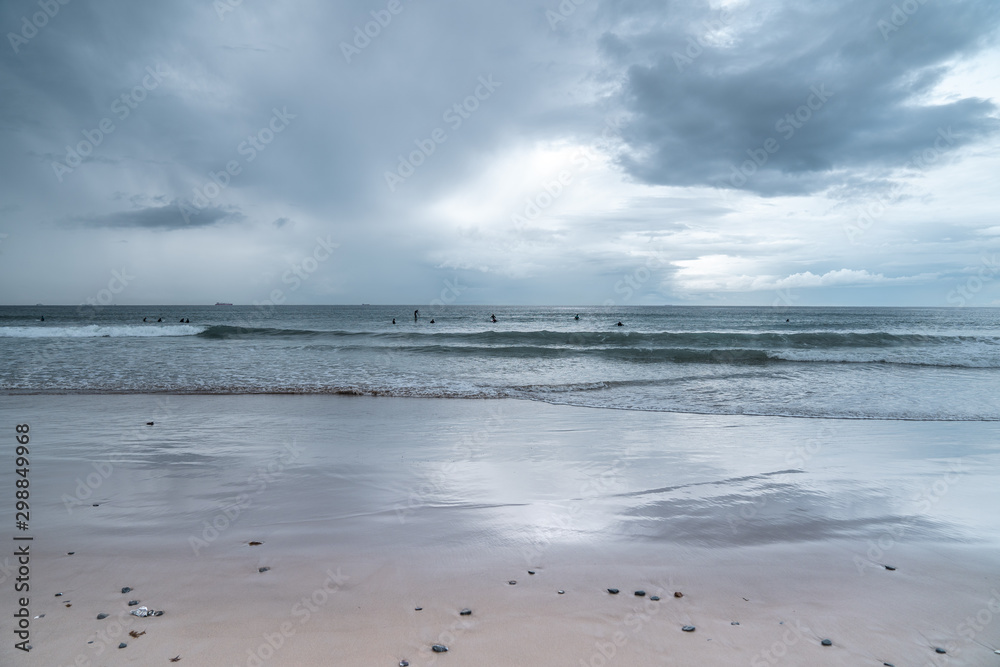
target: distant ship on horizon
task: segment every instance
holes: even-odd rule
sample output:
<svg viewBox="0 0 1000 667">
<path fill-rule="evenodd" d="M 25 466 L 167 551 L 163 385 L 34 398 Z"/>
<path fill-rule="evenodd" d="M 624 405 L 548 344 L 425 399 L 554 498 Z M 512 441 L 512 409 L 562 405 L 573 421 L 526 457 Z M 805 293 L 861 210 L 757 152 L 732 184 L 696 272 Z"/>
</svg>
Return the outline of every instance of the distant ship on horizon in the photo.
<svg viewBox="0 0 1000 667">
<path fill-rule="evenodd" d="M 232 303 L 220 302 L 216 302 L 215 305 L 218 306 L 230 306 L 234 305 Z"/>
</svg>

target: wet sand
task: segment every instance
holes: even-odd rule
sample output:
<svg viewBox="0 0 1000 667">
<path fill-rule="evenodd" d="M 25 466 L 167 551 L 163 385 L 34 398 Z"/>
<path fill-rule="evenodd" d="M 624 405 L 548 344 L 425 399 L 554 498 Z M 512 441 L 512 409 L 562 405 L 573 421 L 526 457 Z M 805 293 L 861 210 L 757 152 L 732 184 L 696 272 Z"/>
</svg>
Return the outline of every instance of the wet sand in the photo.
<svg viewBox="0 0 1000 667">
<path fill-rule="evenodd" d="M 31 425 L 31 529 L 15 532 L 13 499 L 0 504 L 0 519 L 10 535 L 31 535 L 30 614 L 31 653 L 16 650 L 10 620 L 18 607 L 8 548 L 0 559 L 0 614 L 8 620 L 0 664 L 155 664 L 232 665 L 442 665 L 864 665 L 1000 665 L 1000 476 L 1000 424 L 879 422 L 658 414 L 565 407 L 526 402 L 307 396 L 34 396 L 4 396 L 0 416 L 13 446 L 13 424 Z M 15 479 L 13 457 L 0 471 L 0 497 L 12 498 Z M 165 612 L 158 618 L 130 617 L 128 601 Z M 431 653 L 435 642 L 449 646 L 448 653 Z"/>
</svg>

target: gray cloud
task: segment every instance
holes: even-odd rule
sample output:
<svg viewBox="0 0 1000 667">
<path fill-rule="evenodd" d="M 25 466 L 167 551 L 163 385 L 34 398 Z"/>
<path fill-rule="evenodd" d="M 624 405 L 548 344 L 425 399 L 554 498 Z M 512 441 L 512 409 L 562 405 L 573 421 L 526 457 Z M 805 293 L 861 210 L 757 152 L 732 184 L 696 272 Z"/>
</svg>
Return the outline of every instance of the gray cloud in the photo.
<svg viewBox="0 0 1000 667">
<path fill-rule="evenodd" d="M 176 302 L 216 301 L 199 286 L 224 283 L 234 302 L 266 298 L 269 281 L 327 237 L 341 247 L 293 297 L 296 302 L 427 302 L 455 277 L 470 286 L 461 299 L 500 303 L 593 303 L 622 298 L 614 286 L 648 264 L 651 244 L 658 248 L 656 267 L 629 303 L 678 302 L 770 303 L 776 286 L 794 286 L 803 304 L 844 298 L 943 305 L 943 296 L 909 278 L 933 275 L 946 283 L 1000 248 L 994 217 L 998 116 L 996 83 L 982 63 L 996 60 L 1000 5 L 983 2 L 733 2 L 731 18 L 707 2 L 636 0 L 514 0 L 504 4 L 401 0 L 401 11 L 386 19 L 384 0 L 243 2 L 220 16 L 212 2 L 139 3 L 111 0 L 99 3 L 71 2 L 22 43 L 0 42 L 0 149 L 0 302 L 71 302 L 77 275 L 105 276 L 111 267 L 142 265 L 145 285 L 177 285 Z M 38 7 L 34 0 L 0 3 L 0 34 L 17 33 Z M 385 180 L 415 155 L 420 164 L 392 191 Z M 22 280 L 43 257 L 54 272 L 24 289 Z M 550 197 L 529 222 L 516 228 L 510 215 Z M 554 197 L 546 189 L 562 169 L 572 182 Z M 488 96 L 475 97 L 482 76 L 500 83 Z M 123 299 L 164 298 L 137 285 Z M 750 160 L 744 182 L 733 184 L 733 173 Z M 983 289 L 984 304 L 1000 295 L 993 283 Z M 894 3 L 917 9 L 893 19 Z"/>
</svg>

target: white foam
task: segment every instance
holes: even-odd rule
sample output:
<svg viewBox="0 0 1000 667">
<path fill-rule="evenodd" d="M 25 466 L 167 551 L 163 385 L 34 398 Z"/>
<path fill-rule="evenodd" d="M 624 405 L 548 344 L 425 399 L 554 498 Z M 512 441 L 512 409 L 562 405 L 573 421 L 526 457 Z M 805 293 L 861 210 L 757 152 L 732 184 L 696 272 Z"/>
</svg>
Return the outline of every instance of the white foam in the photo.
<svg viewBox="0 0 1000 667">
<path fill-rule="evenodd" d="M 206 330 L 207 327 L 191 325 L 178 325 L 145 324 L 141 325 L 121 325 L 107 326 L 95 325 L 73 326 L 22 326 L 0 327 L 0 337 L 15 338 L 83 338 L 106 337 L 144 337 L 189 336 L 196 335 Z"/>
</svg>

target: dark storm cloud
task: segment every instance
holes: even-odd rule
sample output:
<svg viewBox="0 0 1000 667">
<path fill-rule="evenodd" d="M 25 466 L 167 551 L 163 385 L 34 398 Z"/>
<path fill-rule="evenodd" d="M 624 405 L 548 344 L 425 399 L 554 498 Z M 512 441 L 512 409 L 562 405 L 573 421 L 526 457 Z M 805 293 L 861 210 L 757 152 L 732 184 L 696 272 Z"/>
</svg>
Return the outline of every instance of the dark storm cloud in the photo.
<svg viewBox="0 0 1000 667">
<path fill-rule="evenodd" d="M 77 217 L 76 221 L 93 227 L 130 228 L 173 230 L 210 226 L 220 222 L 237 222 L 246 218 L 240 211 L 218 207 L 207 207 L 192 215 L 184 216 L 180 202 L 173 202 L 167 205 L 156 206 L 87 217 Z"/>
<path fill-rule="evenodd" d="M 937 103 L 923 99 L 946 74 L 949 61 L 977 53 L 992 39 L 1000 18 L 1000 4 L 973 2 L 920 2 L 892 3 L 851 0 L 845 2 L 748 4 L 729 13 L 694 4 L 608 3 L 604 19 L 611 25 L 600 41 L 611 67 L 623 69 L 622 102 L 631 115 L 620 131 L 629 149 L 620 161 L 630 174 L 650 184 L 740 187 L 764 194 L 817 192 L 841 181 L 845 170 L 884 172 L 902 168 L 925 149 L 954 150 L 998 131 L 997 106 L 991 101 L 969 97 Z"/>
</svg>

